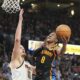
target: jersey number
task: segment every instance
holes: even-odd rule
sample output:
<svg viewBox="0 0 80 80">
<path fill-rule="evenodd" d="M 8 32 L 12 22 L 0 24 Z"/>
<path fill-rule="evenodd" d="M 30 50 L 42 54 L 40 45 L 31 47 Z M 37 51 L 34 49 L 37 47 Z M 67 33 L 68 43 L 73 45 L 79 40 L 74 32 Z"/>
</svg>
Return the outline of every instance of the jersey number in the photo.
<svg viewBox="0 0 80 80">
<path fill-rule="evenodd" d="M 41 61 L 41 63 L 44 63 L 45 61 L 45 56 L 42 56 Z"/>
</svg>

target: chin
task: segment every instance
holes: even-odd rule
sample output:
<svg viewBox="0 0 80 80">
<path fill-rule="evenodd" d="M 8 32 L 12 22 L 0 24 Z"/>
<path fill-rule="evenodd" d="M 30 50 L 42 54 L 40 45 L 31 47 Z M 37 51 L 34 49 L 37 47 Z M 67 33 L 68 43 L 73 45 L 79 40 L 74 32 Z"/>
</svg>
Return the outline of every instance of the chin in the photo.
<svg viewBox="0 0 80 80">
<path fill-rule="evenodd" d="M 49 39 L 45 40 L 48 41 L 52 41 Z"/>
<path fill-rule="evenodd" d="M 23 55 L 21 56 L 25 58 L 26 56 L 27 55 Z"/>
<path fill-rule="evenodd" d="M 46 42 L 52 43 L 54 42 L 50 40 Z"/>
</svg>

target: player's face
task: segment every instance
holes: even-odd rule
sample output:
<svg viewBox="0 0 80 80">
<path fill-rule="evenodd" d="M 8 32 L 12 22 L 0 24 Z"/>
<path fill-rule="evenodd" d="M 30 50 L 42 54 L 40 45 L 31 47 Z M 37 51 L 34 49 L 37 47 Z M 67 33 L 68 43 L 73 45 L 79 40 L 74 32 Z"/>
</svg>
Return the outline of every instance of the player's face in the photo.
<svg viewBox="0 0 80 80">
<path fill-rule="evenodd" d="M 57 37 L 55 32 L 53 32 L 49 34 L 46 39 L 47 42 L 57 42 L 57 40 L 58 42 Z"/>
<path fill-rule="evenodd" d="M 23 57 L 27 56 L 26 55 L 24 47 L 21 45 L 20 48 L 20 55 Z"/>
</svg>

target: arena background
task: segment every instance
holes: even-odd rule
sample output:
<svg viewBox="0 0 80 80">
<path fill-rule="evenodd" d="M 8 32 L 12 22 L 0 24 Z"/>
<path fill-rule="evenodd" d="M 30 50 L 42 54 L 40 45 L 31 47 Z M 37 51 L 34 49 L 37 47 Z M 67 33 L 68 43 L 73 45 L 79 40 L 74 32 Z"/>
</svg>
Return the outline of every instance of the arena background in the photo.
<svg viewBox="0 0 80 80">
<path fill-rule="evenodd" d="M 29 40 L 38 41 L 43 41 L 48 34 L 52 31 L 60 24 L 65 24 L 69 25 L 72 31 L 72 33 L 69 43 L 70 45 L 74 45 L 75 49 L 75 53 L 74 51 L 70 56 L 70 53 L 68 52 L 65 59 L 69 61 L 70 63 L 72 60 L 72 55 L 74 60 L 74 56 L 75 54 L 76 58 L 74 62 L 73 61 L 73 66 L 75 63 L 76 67 L 79 67 L 79 68 L 76 68 L 76 71 L 73 71 L 77 73 L 77 78 L 80 78 L 80 48 L 79 44 L 80 46 L 80 0 L 20 0 L 20 5 L 23 9 L 24 7 L 24 13 L 23 30 L 22 39 L 22 43 L 24 46 L 26 50 L 26 53 L 29 49 L 29 43 L 28 45 Z M 15 32 L 18 20 L 18 16 L 19 12 L 12 14 L 7 13 L 0 7 L 0 64 L 2 67 L 4 55 L 7 54 L 7 55 L 10 61 L 11 52 L 13 47 L 14 37 Z M 3 2 L 3 0 L 0 0 L 0 6 L 1 6 Z M 78 46 L 78 50 L 76 46 L 76 44 Z M 79 53 L 76 54 L 76 52 L 79 52 Z M 77 80 L 76 78 L 75 80 Z M 69 58 L 71 59 L 68 59 Z"/>
</svg>

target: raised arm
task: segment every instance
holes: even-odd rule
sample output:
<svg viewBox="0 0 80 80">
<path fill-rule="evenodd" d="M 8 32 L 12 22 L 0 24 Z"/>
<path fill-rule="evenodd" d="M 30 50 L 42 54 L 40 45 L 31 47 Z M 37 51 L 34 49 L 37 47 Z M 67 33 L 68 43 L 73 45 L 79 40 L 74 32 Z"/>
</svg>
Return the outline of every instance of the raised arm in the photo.
<svg viewBox="0 0 80 80">
<path fill-rule="evenodd" d="M 19 50 L 21 43 L 21 39 L 22 27 L 23 15 L 23 11 L 24 13 L 23 9 L 21 9 L 19 15 L 19 19 L 17 27 L 15 34 L 15 35 L 14 48 L 13 47 L 12 58 L 14 56 L 16 59 L 17 55 L 17 54 Z"/>
<path fill-rule="evenodd" d="M 62 42 L 62 49 L 61 47 L 58 51 L 58 54 L 62 56 L 64 53 L 65 53 L 67 44 L 70 38 L 65 38 L 63 37 L 61 38 Z"/>
<path fill-rule="evenodd" d="M 63 45 L 61 49 L 60 54 L 63 55 L 65 53 L 66 49 L 67 43 L 63 43 Z"/>
</svg>

